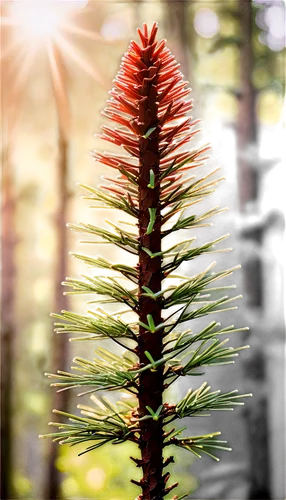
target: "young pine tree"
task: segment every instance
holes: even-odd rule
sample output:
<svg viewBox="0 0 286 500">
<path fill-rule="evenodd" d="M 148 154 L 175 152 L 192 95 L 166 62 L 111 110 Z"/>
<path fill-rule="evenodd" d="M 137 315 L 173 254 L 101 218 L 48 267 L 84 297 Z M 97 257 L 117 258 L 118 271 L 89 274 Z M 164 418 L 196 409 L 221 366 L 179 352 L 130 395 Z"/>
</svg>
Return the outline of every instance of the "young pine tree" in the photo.
<svg viewBox="0 0 286 500">
<path fill-rule="evenodd" d="M 92 267 L 104 269 L 104 276 L 85 276 L 81 279 L 67 279 L 64 285 L 72 288 L 72 293 L 94 294 L 101 297 L 100 302 L 122 305 L 118 312 L 109 313 L 101 308 L 88 311 L 86 315 L 64 311 L 56 315 L 56 332 L 76 334 L 82 339 L 95 340 L 110 339 L 125 350 L 119 355 L 98 347 L 95 360 L 74 359 L 74 373 L 58 371 L 57 375 L 47 375 L 57 380 L 53 385 L 63 389 L 85 386 L 89 392 L 121 391 L 126 396 L 116 405 L 103 395 L 91 396 L 94 407 L 79 406 L 82 416 L 68 414 L 57 410 L 55 412 L 69 419 L 70 423 L 51 423 L 60 429 L 48 436 L 62 443 L 74 444 L 87 442 L 86 453 L 110 442 L 114 444 L 130 441 L 138 445 L 142 458 L 131 458 L 142 470 L 142 480 L 130 480 L 142 490 L 137 500 L 162 500 L 178 483 L 167 485 L 170 475 L 166 468 L 174 459 L 168 452 L 171 446 L 181 447 L 199 457 L 204 453 L 214 458 L 216 450 L 228 450 L 224 441 L 218 439 L 219 432 L 198 436 L 183 436 L 184 429 L 171 426 L 175 420 L 207 413 L 212 410 L 226 410 L 243 403 L 236 390 L 226 393 L 212 392 L 205 381 L 197 390 L 191 389 L 181 401 L 169 403 L 165 399 L 165 391 L 180 377 L 200 376 L 202 367 L 232 363 L 234 358 L 242 348 L 229 348 L 221 337 L 228 333 L 242 330 L 231 326 L 223 328 L 214 320 L 201 331 L 183 330 L 181 326 L 193 319 L 231 309 L 231 298 L 217 294 L 228 287 L 218 287 L 214 282 L 230 275 L 234 269 L 213 273 L 211 265 L 204 271 L 190 278 L 174 274 L 181 264 L 213 250 L 225 236 L 197 247 L 192 236 L 171 246 L 162 244 L 166 237 L 181 230 L 188 230 L 206 225 L 205 221 L 219 212 L 217 207 L 201 215 L 193 214 L 193 207 L 213 191 L 218 179 L 212 180 L 213 172 L 199 179 L 192 175 L 204 162 L 208 145 L 192 150 L 186 149 L 196 132 L 194 125 L 198 122 L 187 116 L 192 107 L 192 101 L 185 99 L 189 93 L 174 57 L 166 46 L 165 40 L 156 41 L 157 27 L 155 23 L 150 31 L 145 26 L 139 31 L 140 44 L 132 41 L 124 58 L 104 113 L 117 127 L 104 126 L 101 138 L 122 148 L 118 153 L 94 153 L 95 159 L 116 171 L 116 177 L 106 177 L 108 184 L 99 189 L 83 186 L 89 197 L 100 206 L 124 211 L 136 222 L 131 230 L 111 223 L 111 231 L 87 223 L 71 224 L 72 229 L 101 239 L 126 251 L 126 261 L 122 264 L 115 264 L 101 257 L 74 256 Z M 128 265 L 128 254 L 137 255 L 138 263 L 135 268 Z M 126 321 L 128 311 L 133 313 L 133 320 Z"/>
</svg>

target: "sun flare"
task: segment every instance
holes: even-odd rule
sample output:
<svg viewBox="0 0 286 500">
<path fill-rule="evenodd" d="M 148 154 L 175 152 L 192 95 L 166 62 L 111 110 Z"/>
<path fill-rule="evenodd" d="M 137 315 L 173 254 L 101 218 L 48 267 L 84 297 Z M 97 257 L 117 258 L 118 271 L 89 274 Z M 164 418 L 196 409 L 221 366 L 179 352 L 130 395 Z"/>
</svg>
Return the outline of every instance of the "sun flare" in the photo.
<svg viewBox="0 0 286 500">
<path fill-rule="evenodd" d="M 106 42 L 99 34 L 84 29 L 78 24 L 79 20 L 78 15 L 87 11 L 88 0 L 13 0 L 7 3 L 1 14 L 1 23 L 3 30 L 5 42 L 1 54 L 1 59 L 4 63 L 9 62 L 9 79 L 11 83 L 9 87 L 10 103 L 12 108 L 24 89 L 29 73 L 34 62 L 39 53 L 41 57 L 46 53 L 53 81 L 59 78 L 57 66 L 60 62 L 64 67 L 66 58 L 71 59 L 74 63 L 98 82 L 102 84 L 100 76 L 94 67 L 88 61 L 77 45 L 77 41 L 74 37 L 82 37 L 99 42 Z M 59 56 L 55 59 L 55 53 Z"/>
<path fill-rule="evenodd" d="M 21 36 L 32 41 L 53 37 L 59 30 L 64 20 L 64 12 L 58 2 L 44 1 L 33 1 L 23 0 L 20 2 L 14 2 L 11 7 L 10 15 L 17 25 L 21 27 Z"/>
</svg>

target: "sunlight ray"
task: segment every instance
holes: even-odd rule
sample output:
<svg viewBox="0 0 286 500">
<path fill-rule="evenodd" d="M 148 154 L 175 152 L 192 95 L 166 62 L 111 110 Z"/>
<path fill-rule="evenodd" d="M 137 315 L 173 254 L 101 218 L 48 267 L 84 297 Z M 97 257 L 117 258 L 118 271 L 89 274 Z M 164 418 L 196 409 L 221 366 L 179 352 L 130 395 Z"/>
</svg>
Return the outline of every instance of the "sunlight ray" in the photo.
<svg viewBox="0 0 286 500">
<path fill-rule="evenodd" d="M 104 81 L 97 71 L 90 65 L 79 51 L 69 42 L 63 36 L 58 33 L 54 38 L 59 47 L 63 50 L 63 52 L 70 56 L 82 69 L 99 83 L 104 86 Z"/>
<path fill-rule="evenodd" d="M 65 86 L 63 70 L 63 67 L 60 67 L 59 55 L 57 47 L 52 43 L 47 43 L 47 53 L 50 65 L 51 70 L 51 74 L 54 92 L 58 113 L 60 124 L 63 132 L 66 137 L 68 136 L 70 122 L 69 111 L 68 95 Z"/>
<path fill-rule="evenodd" d="M 2 45 L 1 52 L 1 60 L 4 60 L 12 57 L 15 52 L 19 50 L 19 43 L 20 42 L 16 41 L 4 48 Z M 22 48 L 22 53 L 27 51 Z M 14 57 L 18 57 L 18 55 Z"/>
<path fill-rule="evenodd" d="M 30 71 L 32 67 L 36 51 L 36 47 L 31 47 L 29 51 L 22 50 L 17 59 L 20 59 L 20 55 L 25 57 L 23 59 L 21 56 L 21 64 L 17 66 L 17 73 L 15 77 L 14 83 L 12 87 L 11 98 L 10 100 L 12 101 L 16 98 L 17 94 L 22 91 L 27 81 Z M 14 65 L 16 65 L 16 61 L 14 61 Z"/>
<path fill-rule="evenodd" d="M 12 17 L 8 16 L 1 16 L 1 26 L 5 26 L 12 27 L 18 26 L 18 21 Z"/>
<path fill-rule="evenodd" d="M 1 59 L 13 58 L 13 72 L 19 73 L 16 77 L 16 81 L 12 86 L 12 94 L 14 95 L 22 89 L 28 76 L 29 71 L 32 65 L 32 60 L 41 48 L 45 50 L 50 61 L 51 68 L 56 76 L 56 70 L 51 51 L 52 45 L 57 46 L 63 54 L 68 56 L 86 73 L 103 86 L 104 84 L 103 79 L 97 70 L 89 63 L 73 41 L 68 40 L 64 34 L 77 35 L 87 39 L 102 43 L 109 43 L 101 35 L 77 26 L 73 17 L 75 10 L 77 15 L 83 13 L 83 8 L 79 9 L 76 1 L 72 8 L 59 3 L 43 3 L 44 11 L 40 7 L 40 3 L 28 0 L 23 1 L 12 5 L 9 14 L 1 17 L 1 22 L 3 26 L 12 27 L 14 34 L 14 39 L 2 50 Z M 79 3 L 81 7 L 86 3 L 80 0 Z M 84 13 L 88 12 L 88 9 L 84 8 Z"/>
<path fill-rule="evenodd" d="M 98 33 L 78 27 L 73 24 L 71 24 L 65 23 L 64 28 L 64 30 L 73 34 L 81 36 L 90 40 L 94 40 L 105 44 L 107 43 L 111 44 L 110 43 L 114 44 L 114 41 L 108 41 Z"/>
</svg>

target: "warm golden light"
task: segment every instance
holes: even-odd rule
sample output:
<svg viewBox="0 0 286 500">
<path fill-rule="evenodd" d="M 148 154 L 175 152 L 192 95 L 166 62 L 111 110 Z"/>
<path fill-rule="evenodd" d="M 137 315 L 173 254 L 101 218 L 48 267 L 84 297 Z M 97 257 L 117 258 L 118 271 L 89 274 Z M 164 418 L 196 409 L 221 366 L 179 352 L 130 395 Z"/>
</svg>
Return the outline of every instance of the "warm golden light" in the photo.
<svg viewBox="0 0 286 500">
<path fill-rule="evenodd" d="M 67 2 L 61 2 L 49 0 L 39 0 L 35 1 L 27 0 L 21 0 L 23 1 L 12 2 L 10 16 L 19 27 L 21 31 L 21 35 L 27 39 L 36 40 L 50 38 L 56 35 L 56 34 L 62 25 L 67 14 Z"/>
<path fill-rule="evenodd" d="M 21 32 L 21 36 L 28 40 L 34 41 L 43 39 L 52 38 L 64 27 L 69 18 L 76 10 L 84 8 L 87 4 L 88 0 L 18 0 L 10 2 L 9 8 L 9 17 L 4 20 L 4 24 L 17 26 Z"/>
<path fill-rule="evenodd" d="M 101 36 L 77 26 L 78 14 L 88 5 L 88 0 L 10 0 L 5 11 L 5 15 L 1 15 L 1 25 L 7 30 L 11 30 L 9 40 L 1 54 L 1 59 L 9 60 L 14 54 L 18 62 L 14 69 L 13 83 L 10 90 L 12 97 L 10 102 L 15 102 L 15 96 L 20 95 L 24 87 L 35 57 L 39 51 L 43 54 L 42 49 L 44 48 L 49 60 L 51 73 L 53 80 L 59 82 L 63 76 L 59 73 L 58 65 L 65 67 L 65 56 L 73 60 L 82 69 L 100 83 L 103 83 L 98 73 L 86 59 L 80 50 L 76 48 L 76 44 L 70 35 L 78 35 L 92 40 L 103 41 Z M 62 100 L 61 85 L 56 84 L 56 91 Z"/>
</svg>

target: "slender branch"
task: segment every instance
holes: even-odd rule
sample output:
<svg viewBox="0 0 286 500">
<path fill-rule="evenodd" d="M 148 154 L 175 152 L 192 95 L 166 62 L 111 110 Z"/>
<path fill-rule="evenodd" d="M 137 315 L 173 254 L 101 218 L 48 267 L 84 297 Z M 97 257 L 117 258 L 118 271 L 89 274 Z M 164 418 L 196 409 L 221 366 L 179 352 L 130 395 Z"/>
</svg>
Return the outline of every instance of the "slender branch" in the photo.
<svg viewBox="0 0 286 500">
<path fill-rule="evenodd" d="M 127 346 L 121 342 L 117 339 L 113 337 L 112 336 L 112 340 L 117 344 L 125 349 L 126 349 L 131 352 L 134 353 L 136 352 L 135 349 L 133 349 L 128 346 Z"/>
</svg>

